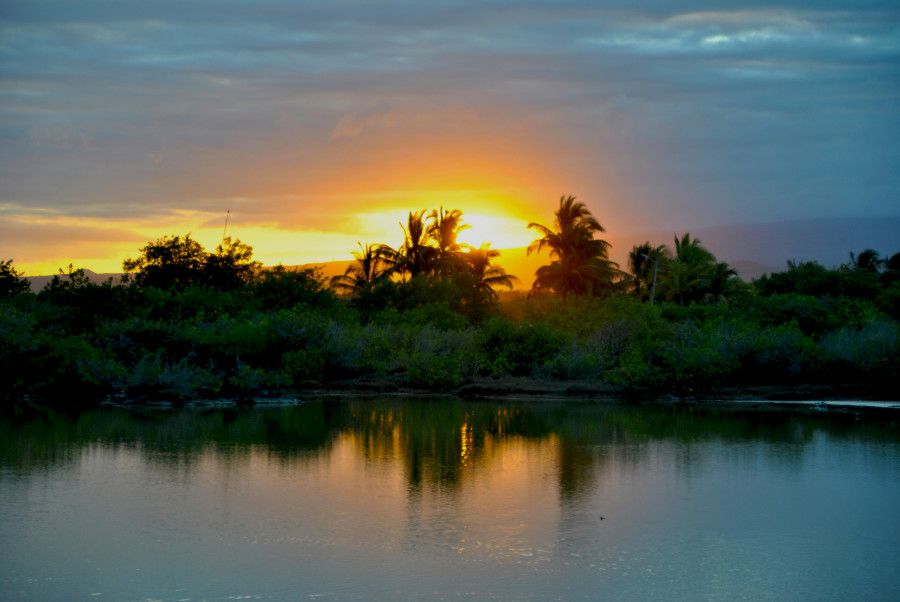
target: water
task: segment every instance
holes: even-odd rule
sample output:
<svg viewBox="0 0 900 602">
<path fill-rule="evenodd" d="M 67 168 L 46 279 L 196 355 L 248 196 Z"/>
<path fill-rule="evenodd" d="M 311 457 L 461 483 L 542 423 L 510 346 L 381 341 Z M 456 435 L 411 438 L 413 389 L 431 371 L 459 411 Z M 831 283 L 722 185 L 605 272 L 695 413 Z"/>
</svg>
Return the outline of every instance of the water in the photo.
<svg viewBox="0 0 900 602">
<path fill-rule="evenodd" d="M 332 399 L 279 408 L 150 410 L 105 409 L 70 415 L 45 413 L 0 421 L 0 598 L 7 600 L 122 600 L 328 599 L 709 600 L 900 600 L 900 415 L 890 412 L 841 413 L 564 404 L 473 403 L 442 400 Z"/>
</svg>

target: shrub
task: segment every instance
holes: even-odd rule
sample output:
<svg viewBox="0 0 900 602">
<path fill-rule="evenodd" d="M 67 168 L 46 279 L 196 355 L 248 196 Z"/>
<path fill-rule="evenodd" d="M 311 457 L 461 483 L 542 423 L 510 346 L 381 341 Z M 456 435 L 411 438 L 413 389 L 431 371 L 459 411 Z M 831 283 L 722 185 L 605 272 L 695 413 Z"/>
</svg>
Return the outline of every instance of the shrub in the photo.
<svg viewBox="0 0 900 602">
<path fill-rule="evenodd" d="M 326 362 L 322 351 L 318 349 L 300 349 L 293 351 L 289 351 L 282 356 L 282 369 L 286 379 L 286 384 L 291 384 L 298 383 L 305 380 L 321 380 L 322 378 Z"/>
<path fill-rule="evenodd" d="M 495 368 L 491 370 L 496 376 L 496 366 L 503 366 L 511 375 L 527 375 L 561 351 L 568 337 L 545 324 L 517 324 L 503 318 L 492 318 L 484 322 L 478 334 L 481 350 Z"/>
<path fill-rule="evenodd" d="M 810 375 L 817 355 L 814 340 L 805 336 L 798 326 L 792 323 L 745 330 L 743 336 L 748 346 L 746 356 L 741 371 L 742 379 L 747 382 L 781 383 L 795 380 L 803 374 Z"/>
<path fill-rule="evenodd" d="M 222 389 L 224 374 L 211 366 L 204 368 L 197 365 L 188 358 L 173 361 L 169 361 L 161 350 L 141 356 L 130 372 L 126 385 L 126 394 L 130 396 L 150 396 L 181 400 L 218 394 Z"/>
<path fill-rule="evenodd" d="M 839 377 L 870 380 L 879 380 L 900 377 L 900 324 L 883 320 L 870 323 L 862 328 L 845 327 L 827 334 L 820 341 L 819 346 L 822 352 L 825 372 L 832 378 Z"/>
<path fill-rule="evenodd" d="M 876 300 L 876 305 L 880 311 L 890 316 L 896 320 L 900 320 L 900 281 L 895 281 L 891 283 L 880 292 Z"/>
<path fill-rule="evenodd" d="M 632 346 L 619 359 L 616 366 L 604 374 L 604 378 L 607 382 L 621 387 L 627 393 L 639 394 L 655 392 L 661 389 L 665 382 L 665 377 L 659 364 L 659 360 L 655 354 L 642 351 L 638 346 Z"/>
<path fill-rule="evenodd" d="M 479 373 L 481 363 L 474 334 L 472 330 L 450 331 L 439 331 L 431 327 L 427 327 L 409 339 L 409 348 L 403 359 L 406 383 L 430 388 L 445 387 L 455 387 Z"/>
<path fill-rule="evenodd" d="M 662 367 L 667 379 L 667 383 L 674 392 L 681 394 L 694 394 L 722 384 L 739 368 L 746 349 L 735 335 L 735 325 L 723 322 L 707 323 L 700 326 L 688 320 L 672 326 L 671 337 L 663 344 L 662 355 Z"/>
</svg>

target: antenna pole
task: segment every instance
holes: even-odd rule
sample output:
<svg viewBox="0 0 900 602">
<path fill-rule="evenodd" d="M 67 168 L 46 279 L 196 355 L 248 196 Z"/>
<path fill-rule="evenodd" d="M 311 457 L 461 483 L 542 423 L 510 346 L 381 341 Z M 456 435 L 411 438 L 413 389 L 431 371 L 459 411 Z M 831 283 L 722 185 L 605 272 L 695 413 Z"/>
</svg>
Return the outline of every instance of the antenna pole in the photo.
<svg viewBox="0 0 900 602">
<path fill-rule="evenodd" d="M 228 221 L 228 217 L 230 213 L 230 209 L 226 212 L 226 216 L 225 225 L 223 231 L 223 235 L 222 240 L 224 244 L 225 237 L 225 234 L 227 230 Z"/>
</svg>

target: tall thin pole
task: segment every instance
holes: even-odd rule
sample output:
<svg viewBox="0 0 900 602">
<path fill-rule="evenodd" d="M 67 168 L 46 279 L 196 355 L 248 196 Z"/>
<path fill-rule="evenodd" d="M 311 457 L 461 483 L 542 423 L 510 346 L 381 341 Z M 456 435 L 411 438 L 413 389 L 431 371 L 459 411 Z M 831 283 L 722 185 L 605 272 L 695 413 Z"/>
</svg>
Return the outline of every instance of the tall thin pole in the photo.
<svg viewBox="0 0 900 602">
<path fill-rule="evenodd" d="M 223 230 L 223 234 L 222 241 L 224 244 L 226 230 L 227 232 L 228 219 L 230 212 L 230 208 L 226 213 L 226 217 L 224 229 Z"/>
</svg>

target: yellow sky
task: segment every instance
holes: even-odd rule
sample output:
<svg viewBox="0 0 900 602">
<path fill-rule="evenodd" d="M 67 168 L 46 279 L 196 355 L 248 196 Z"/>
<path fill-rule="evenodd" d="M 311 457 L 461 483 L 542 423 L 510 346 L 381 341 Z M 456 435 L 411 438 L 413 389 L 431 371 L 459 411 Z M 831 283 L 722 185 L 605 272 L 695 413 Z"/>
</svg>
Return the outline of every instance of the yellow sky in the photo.
<svg viewBox="0 0 900 602">
<path fill-rule="evenodd" d="M 53 274 L 70 263 L 100 273 L 120 272 L 124 258 L 136 256 L 146 243 L 164 236 L 189 233 L 208 250 L 212 251 L 226 233 L 254 247 L 254 258 L 266 265 L 285 265 L 350 260 L 359 243 L 384 243 L 397 247 L 403 242 L 402 226 L 410 210 L 431 209 L 442 205 L 449 209 L 460 208 L 469 227 L 461 233 L 459 241 L 476 247 L 486 242 L 499 249 L 526 246 L 534 237 L 526 224 L 535 217 L 516 212 L 515 204 L 499 195 L 474 197 L 470 191 L 442 191 L 423 192 L 418 204 L 411 207 L 382 206 L 354 213 L 337 223 L 334 230 L 297 228 L 274 222 L 253 222 L 238 209 L 226 215 L 215 216 L 199 211 L 179 211 L 168 219 L 148 220 L 115 220 L 96 218 L 80 218 L 52 215 L 20 220 L 15 226 L 26 234 L 17 247 L 20 253 L 13 261 L 19 271 L 31 276 Z M 28 230 L 44 234 L 30 243 L 27 238 Z"/>
</svg>

